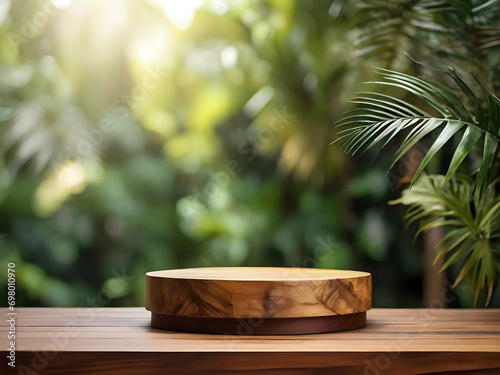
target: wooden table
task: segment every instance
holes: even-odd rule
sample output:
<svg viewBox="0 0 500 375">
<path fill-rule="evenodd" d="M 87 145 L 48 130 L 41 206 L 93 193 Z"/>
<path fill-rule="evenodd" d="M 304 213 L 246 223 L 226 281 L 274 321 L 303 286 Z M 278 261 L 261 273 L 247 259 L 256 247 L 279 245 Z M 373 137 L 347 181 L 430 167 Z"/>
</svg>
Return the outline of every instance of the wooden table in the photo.
<svg viewBox="0 0 500 375">
<path fill-rule="evenodd" d="M 374 309 L 368 312 L 368 326 L 358 330 L 324 334 L 285 336 L 241 336 L 192 334 L 158 330 L 150 327 L 150 313 L 142 308 L 18 308 L 16 327 L 16 370 L 5 365 L 5 351 L 2 357 L 0 374 L 228 374 L 367 374 L 455 374 L 500 374 L 500 309 L 465 309 L 457 310 L 425 309 Z M 8 348 L 6 319 L 1 318 L 0 329 L 2 350 Z M 7 309 L 0 309 L 3 316 L 7 317 Z"/>
</svg>

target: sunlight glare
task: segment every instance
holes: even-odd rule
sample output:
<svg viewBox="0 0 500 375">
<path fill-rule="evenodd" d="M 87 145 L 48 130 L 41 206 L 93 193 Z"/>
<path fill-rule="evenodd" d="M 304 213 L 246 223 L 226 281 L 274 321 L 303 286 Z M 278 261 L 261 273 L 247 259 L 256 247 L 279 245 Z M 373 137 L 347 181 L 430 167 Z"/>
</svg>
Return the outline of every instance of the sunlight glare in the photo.
<svg viewBox="0 0 500 375">
<path fill-rule="evenodd" d="M 195 11 L 203 5 L 204 0 L 161 0 L 159 4 L 162 8 L 169 19 L 178 29 L 182 30 L 186 30 L 190 26 L 192 22 L 194 17 Z"/>
<path fill-rule="evenodd" d="M 79 163 L 75 161 L 67 161 L 61 165 L 38 186 L 35 193 L 34 209 L 38 216 L 43 217 L 47 217 L 59 209 L 63 202 L 72 195 L 81 193 L 85 188 L 87 184 L 87 176 L 84 167 Z"/>
<path fill-rule="evenodd" d="M 220 55 L 221 63 L 224 68 L 233 68 L 236 64 L 238 57 L 238 53 L 235 47 L 231 46 L 225 46 L 222 50 Z"/>
<path fill-rule="evenodd" d="M 171 36 L 167 34 L 167 30 L 161 29 L 156 29 L 145 33 L 132 42 L 131 51 L 133 55 L 137 56 L 140 62 L 144 64 L 153 64 L 157 63 L 161 60 L 165 50 L 167 49 L 171 42 Z"/>
<path fill-rule="evenodd" d="M 8 0 L 5 1 L 0 3 L 0 24 L 2 24 L 7 17 L 9 13 L 10 5 L 10 1 Z"/>
<path fill-rule="evenodd" d="M 53 3 L 57 8 L 62 9 L 66 9 L 70 7 L 73 1 L 74 0 L 52 0 Z"/>
</svg>

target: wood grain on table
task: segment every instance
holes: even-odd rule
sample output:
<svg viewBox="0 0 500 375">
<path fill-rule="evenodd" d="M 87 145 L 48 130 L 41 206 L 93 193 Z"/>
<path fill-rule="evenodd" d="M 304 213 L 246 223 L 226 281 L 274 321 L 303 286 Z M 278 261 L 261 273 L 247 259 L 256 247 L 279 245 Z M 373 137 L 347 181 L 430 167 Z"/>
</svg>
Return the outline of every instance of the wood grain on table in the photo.
<svg viewBox="0 0 500 375">
<path fill-rule="evenodd" d="M 247 336 L 192 334 L 158 330 L 150 327 L 150 313 L 142 308 L 18 308 L 16 327 L 16 370 L 12 371 L 3 358 L 1 374 L 229 374 L 237 373 L 252 374 L 481 374 L 500 374 L 500 309 L 374 309 L 368 312 L 368 325 L 360 330 L 310 335 L 278 336 Z M 0 346 L 7 349 L 7 321 L 3 318 L 0 322 Z M 0 309 L 5 318 L 8 309 Z"/>
</svg>

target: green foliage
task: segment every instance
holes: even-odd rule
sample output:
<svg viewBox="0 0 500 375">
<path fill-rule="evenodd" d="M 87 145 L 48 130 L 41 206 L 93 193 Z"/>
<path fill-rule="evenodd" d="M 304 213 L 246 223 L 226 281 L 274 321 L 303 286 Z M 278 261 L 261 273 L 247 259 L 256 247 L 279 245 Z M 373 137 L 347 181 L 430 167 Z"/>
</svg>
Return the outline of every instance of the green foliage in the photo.
<svg viewBox="0 0 500 375">
<path fill-rule="evenodd" d="M 344 100 L 354 94 L 357 81 L 373 80 L 372 64 L 415 74 L 420 66 L 413 65 L 404 52 L 418 59 L 434 55 L 439 46 L 451 47 L 443 38 L 420 44 L 431 32 L 413 23 L 427 18 L 437 25 L 445 18 L 459 26 L 465 21 L 449 12 L 434 12 L 432 3 L 370 1 L 380 12 L 371 13 L 364 0 L 337 1 L 240 0 L 184 1 L 90 0 L 56 3 L 71 5 L 64 9 L 52 7 L 55 2 L 0 0 L 0 265 L 15 261 L 18 269 L 18 306 L 142 306 L 144 302 L 144 273 L 151 270 L 203 266 L 289 266 L 357 269 L 370 271 L 376 278 L 373 290 L 375 306 L 413 307 L 421 305 L 422 256 L 396 213 L 385 205 L 392 196 L 384 171 L 389 156 L 384 154 L 372 164 L 364 160 L 352 161 L 339 146 L 328 147 L 324 140 L 334 138 L 337 130 L 331 126 L 348 107 Z M 386 30 L 394 34 L 385 39 L 389 53 L 365 53 L 366 37 Z M 491 47 L 487 66 L 496 67 Z M 488 20 L 481 16 L 476 18 L 485 28 Z M 498 304 L 500 295 L 493 293 L 492 304 Z M 401 24 L 404 35 L 390 25 Z M 384 24 L 388 14 L 394 20 Z"/>
<path fill-rule="evenodd" d="M 455 81 L 463 97 L 467 97 L 469 106 L 462 102 L 460 96 L 450 89 L 436 82 L 415 77 L 393 71 L 377 68 L 376 72 L 380 73 L 383 80 L 371 83 L 401 88 L 415 95 L 436 110 L 438 116 L 433 115 L 398 98 L 374 92 L 361 93 L 349 101 L 359 105 L 338 122 L 338 126 L 357 124 L 339 133 L 339 139 L 347 152 L 354 154 L 359 151 L 364 151 L 383 141 L 385 146 L 402 132 L 407 134 L 396 153 L 391 167 L 424 137 L 441 128 L 441 132 L 435 139 L 413 175 L 413 184 L 432 158 L 454 137 L 461 135 L 461 139 L 451 160 L 442 187 L 445 186 L 477 143 L 484 138 L 483 162 L 479 171 L 477 182 L 479 195 L 486 184 L 488 176 L 500 139 L 499 126 L 500 101 L 493 93 L 480 83 L 487 100 L 477 97 L 469 86 L 451 69 L 447 72 Z M 481 102 L 487 103 L 483 109 Z"/>
<path fill-rule="evenodd" d="M 381 24 L 388 27 L 363 32 L 360 45 L 370 54 L 381 56 L 390 53 L 389 67 L 396 65 L 400 71 L 408 68 L 403 64 L 394 64 L 395 57 L 409 52 L 417 71 L 435 79 L 415 77 L 415 72 L 407 74 L 393 70 L 374 68 L 382 80 L 369 82 L 376 89 L 358 93 L 350 102 L 356 104 L 356 108 L 346 113 L 338 123 L 342 129 L 337 138 L 348 153 L 361 153 L 377 145 L 388 147 L 402 138 L 399 148 L 395 151 L 391 168 L 424 139 L 431 142 L 413 173 L 410 188 L 404 192 L 402 198 L 393 202 L 410 206 L 406 218 L 411 222 L 421 219 L 421 228 L 417 234 L 441 226 L 458 226 L 446 235 L 436 248 L 439 257 L 451 251 L 442 271 L 461 259 L 466 259 L 454 285 L 467 275 L 471 276 L 476 303 L 480 289 L 488 287 L 487 305 L 490 300 L 494 284 L 498 276 L 498 264 L 493 255 L 498 249 L 498 197 L 500 122 L 500 101 L 497 94 L 500 72 L 500 55 L 497 47 L 500 43 L 500 2 L 487 0 L 438 1 L 372 1 L 365 7 L 361 6 L 359 24 L 368 24 L 389 15 Z M 440 160 L 442 152 L 451 145 L 456 148 L 447 166 L 445 175 L 421 176 L 433 160 Z M 459 168 L 476 177 L 472 180 L 455 177 Z M 403 90 L 412 95 L 402 98 L 393 89 Z M 442 70 L 426 66 L 454 65 Z M 480 165 L 476 172 L 470 167 L 474 164 Z M 426 63 L 417 63 L 413 58 Z"/>
<path fill-rule="evenodd" d="M 351 6 L 344 6 L 342 14 L 352 18 L 355 28 L 353 43 L 357 48 L 356 55 L 364 59 L 371 58 L 381 61 L 377 64 L 395 70 L 409 70 L 410 61 L 406 57 L 406 53 L 418 60 L 426 61 L 433 66 L 442 65 L 443 61 L 448 65 L 458 67 L 466 72 L 470 70 L 476 71 L 485 79 L 495 81 L 490 74 L 499 74 L 498 58 L 500 53 L 496 46 L 500 45 L 500 3 L 493 0 L 371 0 L 359 2 L 353 1 L 347 3 Z"/>
<path fill-rule="evenodd" d="M 473 196 L 474 182 L 471 178 L 459 174 L 443 188 L 445 177 L 441 175 L 423 175 L 412 187 L 404 192 L 401 198 L 390 202 L 390 204 L 402 204 L 409 207 L 404 219 L 409 225 L 417 220 L 421 220 L 421 226 L 416 235 L 427 232 L 438 227 L 446 227 L 450 230 L 437 245 L 435 249 L 438 253 L 436 259 L 447 256 L 447 260 L 442 266 L 441 271 L 445 270 L 455 262 L 462 261 L 463 265 L 453 287 L 457 286 L 468 273 L 470 275 L 475 293 L 475 305 L 477 302 L 479 291 L 486 286 L 488 290 L 486 305 L 490 302 L 495 282 L 500 274 L 500 260 L 498 256 L 500 249 L 500 200 L 494 183 L 487 186 L 484 192 L 478 196 Z"/>
<path fill-rule="evenodd" d="M 11 36 L 23 36 L 37 12 L 45 12 L 38 0 L 11 1 L 1 3 L 11 5 L 0 16 L 0 229 L 0 263 L 16 262 L 18 271 L 18 306 L 142 306 L 144 302 L 144 273 L 151 270 L 203 266 L 287 266 L 362 269 L 381 276 L 374 288 L 376 306 L 420 306 L 419 288 L 411 288 L 421 277 L 420 255 L 416 247 L 405 245 L 407 257 L 397 257 L 400 246 L 411 241 L 408 235 L 399 236 L 403 225 L 384 207 L 391 194 L 381 166 L 375 169 L 365 163 L 351 163 L 339 147 L 329 147 L 323 142 L 336 134 L 331 125 L 346 108 L 345 98 L 353 94 L 356 79 L 372 79 L 371 68 L 355 59 L 347 32 L 351 21 L 328 13 L 332 0 L 309 2 L 273 1 L 207 1 L 194 11 L 191 26 L 179 30 L 174 14 L 165 4 L 178 4 L 181 8 L 195 2 L 135 0 L 104 1 L 96 0 L 74 1 L 70 7 L 46 15 L 47 22 L 19 44 L 12 44 Z M 144 79 L 153 71 L 161 74 L 156 87 Z"/>
<path fill-rule="evenodd" d="M 394 1 L 368 0 L 370 1 L 355 2 L 352 18 L 358 32 L 354 40 L 356 46 L 358 50 L 357 55 L 365 59 L 373 57 L 378 59 L 382 58 L 388 68 L 400 68 L 408 63 L 404 53 L 409 53 L 420 58 L 427 51 L 418 47 L 413 41 L 420 38 L 425 38 L 430 33 L 446 33 L 447 29 L 442 24 L 440 15 L 449 10 L 450 6 L 446 0 L 400 0 Z"/>
</svg>

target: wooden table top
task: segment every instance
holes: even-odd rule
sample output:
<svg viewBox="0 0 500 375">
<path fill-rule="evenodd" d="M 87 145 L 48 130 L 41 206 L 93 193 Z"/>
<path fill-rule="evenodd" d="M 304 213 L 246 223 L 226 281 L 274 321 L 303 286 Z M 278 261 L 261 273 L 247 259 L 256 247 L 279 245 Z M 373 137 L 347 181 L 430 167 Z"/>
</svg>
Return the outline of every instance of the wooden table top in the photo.
<svg viewBox="0 0 500 375">
<path fill-rule="evenodd" d="M 372 374 L 452 373 L 451 371 L 471 371 L 479 370 L 483 373 L 500 374 L 500 309 L 374 309 L 368 312 L 368 322 L 366 327 L 358 330 L 310 335 L 276 336 L 246 336 L 193 334 L 158 330 L 150 327 L 150 313 L 142 308 L 18 308 L 16 319 L 16 363 L 31 368 L 37 364 L 34 352 L 42 356 L 38 364 L 44 368 L 39 373 L 63 374 L 70 365 L 73 369 L 71 373 L 108 373 L 134 374 L 165 373 L 165 366 L 170 369 L 169 374 L 182 373 L 234 373 L 245 370 L 245 374 L 262 371 L 271 374 L 307 373 Z M 0 319 L 0 344 L 5 350 L 8 346 L 7 334 L 8 328 L 7 319 Z M 8 311 L 4 307 L 1 312 L 5 318 Z"/>
</svg>

